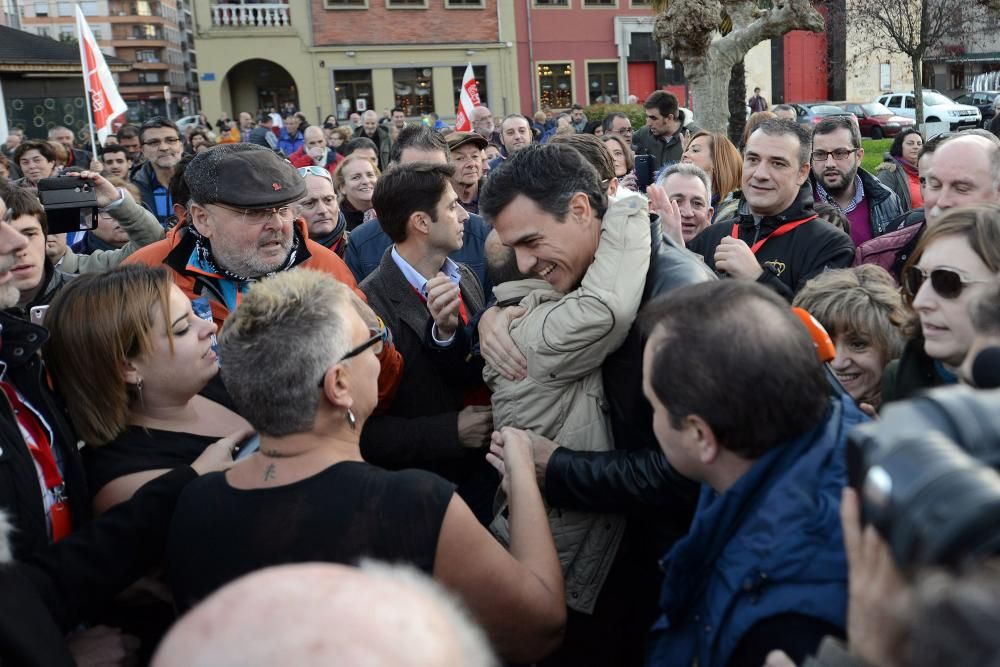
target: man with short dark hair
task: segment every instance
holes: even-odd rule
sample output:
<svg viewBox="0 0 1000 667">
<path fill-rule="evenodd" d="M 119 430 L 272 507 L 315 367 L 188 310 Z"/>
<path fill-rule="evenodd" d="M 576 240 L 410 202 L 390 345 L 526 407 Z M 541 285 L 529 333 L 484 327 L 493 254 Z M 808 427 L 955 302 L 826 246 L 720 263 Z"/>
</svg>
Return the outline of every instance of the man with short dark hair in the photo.
<svg viewBox="0 0 1000 667">
<path fill-rule="evenodd" d="M 364 460 L 393 470 L 416 466 L 433 470 L 459 484 L 459 492 L 484 524 L 490 520 L 495 479 L 487 473 L 481 450 L 488 444 L 492 428 L 492 415 L 488 406 L 473 401 L 469 391 L 482 386 L 481 364 L 465 362 L 465 353 L 449 353 L 429 349 L 425 340 L 431 337 L 440 343 L 453 343 L 456 336 L 462 336 L 473 315 L 483 308 L 485 298 L 477 277 L 467 268 L 447 258 L 464 245 L 464 224 L 469 215 L 461 206 L 451 182 L 454 169 L 449 165 L 422 162 L 392 166 L 377 182 L 372 200 L 381 227 L 394 244 L 384 253 L 378 268 L 360 284 L 371 306 L 386 323 L 406 360 L 399 388 L 387 413 L 370 418 L 362 434 L 361 445 Z M 457 316 L 434 321 L 428 310 L 428 300 L 455 300 Z"/>
<path fill-rule="evenodd" d="M 742 198 L 735 218 L 710 225 L 688 244 L 689 249 L 702 256 L 710 268 L 728 277 L 760 282 L 770 287 L 790 301 L 795 293 L 807 280 L 826 269 L 851 266 L 855 246 L 845 233 L 817 218 L 812 209 L 813 199 L 809 181 L 811 154 L 811 138 L 808 130 L 790 120 L 770 119 L 761 124 L 749 137 L 744 151 Z"/>
<path fill-rule="evenodd" d="M 622 112 L 614 112 L 607 115 L 602 122 L 602 128 L 605 134 L 615 134 L 621 137 L 631 146 L 634 133 L 632 127 L 631 120 L 628 115 Z"/>
<path fill-rule="evenodd" d="M 793 106 L 786 104 L 778 104 L 773 109 L 773 113 L 780 119 L 795 121 L 797 120 L 797 114 L 795 109 Z"/>
<path fill-rule="evenodd" d="M 663 166 L 679 161 L 683 152 L 683 111 L 679 110 L 678 99 L 671 93 L 659 90 L 652 92 L 645 102 L 646 125 L 634 133 L 632 140 L 636 154 L 643 153 L 653 156 L 654 172 Z"/>
<path fill-rule="evenodd" d="M 587 126 L 588 120 L 584 112 L 583 106 L 579 104 L 573 104 L 570 113 L 572 127 L 576 133 L 582 133 Z"/>
<path fill-rule="evenodd" d="M 694 502 L 694 486 L 671 470 L 654 438 L 650 408 L 642 396 L 641 379 L 642 333 L 633 325 L 622 345 L 605 359 L 602 371 L 615 448 L 612 452 L 576 452 L 536 437 L 532 443 L 538 478 L 543 481 L 546 501 L 553 508 L 597 512 L 630 512 L 630 521 L 622 545 L 610 566 L 608 582 L 597 599 L 593 615 L 570 616 L 562 656 L 569 664 L 637 664 L 641 659 L 644 636 L 655 612 L 656 562 L 670 544 L 685 532 Z M 561 142 L 520 149 L 491 175 L 481 193 L 480 208 L 503 242 L 514 250 L 519 271 L 526 276 L 545 279 L 554 290 L 567 293 L 579 286 L 601 242 L 600 229 L 605 213 L 619 205 L 609 200 L 598 173 L 575 149 Z M 700 260 L 661 233 L 657 222 L 651 222 L 650 266 L 644 281 L 642 302 L 680 286 L 713 279 Z M 482 315 L 478 328 L 483 358 L 506 379 L 525 378 L 526 358 L 509 337 L 509 323 L 520 315 L 520 309 L 493 307 Z"/>
<path fill-rule="evenodd" d="M 369 108 L 362 116 L 362 124 L 354 133 L 354 138 L 366 138 L 373 142 L 376 147 L 377 166 L 381 169 L 386 169 L 390 162 L 390 155 L 392 140 L 388 130 L 380 124 L 377 113 Z"/>
<path fill-rule="evenodd" d="M 121 127 L 116 135 L 117 140 L 119 145 L 124 146 L 129 153 L 130 159 L 136 164 L 143 159 L 141 150 L 140 129 L 134 125 L 128 124 Z"/>
<path fill-rule="evenodd" d="M 106 177 L 113 177 L 128 180 L 128 175 L 132 167 L 132 163 L 127 149 L 119 144 L 109 144 L 99 149 L 100 161 L 103 166 L 102 174 Z"/>
<path fill-rule="evenodd" d="M 139 188 L 142 202 L 157 218 L 165 229 L 168 225 L 168 218 L 173 215 L 173 203 L 168 190 L 168 186 L 173 175 L 174 169 L 182 157 L 183 147 L 177 126 L 171 120 L 161 117 L 153 117 L 141 125 L 139 137 L 145 162 L 132 176 L 132 182 Z"/>
<path fill-rule="evenodd" d="M 278 148 L 278 139 L 273 130 L 274 120 L 270 114 L 264 113 L 259 116 L 257 126 L 252 129 L 246 142 L 266 147 L 272 149 Z"/>
<path fill-rule="evenodd" d="M 406 116 L 404 111 L 398 107 L 394 107 L 391 111 L 391 123 L 397 133 L 403 129 L 406 125 Z"/>
<path fill-rule="evenodd" d="M 647 665 L 763 665 L 771 650 L 784 650 L 798 665 L 818 647 L 825 634 L 842 635 L 846 625 L 847 565 L 839 516 L 840 494 L 847 483 L 846 434 L 865 418 L 846 392 L 832 392 L 808 331 L 781 298 L 759 285 L 734 280 L 681 288 L 650 304 L 642 315 L 648 335 L 643 360 L 643 389 L 654 410 L 653 427 L 666 458 L 678 472 L 701 483 L 700 498 L 689 533 L 676 543 L 661 562 L 665 574 L 660 601 L 662 615 L 651 631 Z"/>
<path fill-rule="evenodd" d="M 401 165 L 417 162 L 428 162 L 447 165 L 451 159 L 448 144 L 442 135 L 423 124 L 411 124 L 402 130 L 391 148 L 392 164 Z M 363 223 L 351 233 L 344 259 L 357 280 L 361 282 L 377 268 L 385 252 L 393 243 L 383 230 L 377 218 Z M 465 265 L 475 273 L 485 293 L 489 294 L 492 287 L 487 275 L 484 243 L 491 229 L 480 216 L 472 214 L 466 222 L 463 247 L 449 255 L 452 261 Z M 365 139 L 355 139 L 351 142 L 368 141 Z"/>
<path fill-rule="evenodd" d="M 371 140 L 366 137 L 357 137 L 350 140 L 344 144 L 343 154 L 345 158 L 356 153 L 367 159 L 374 164 L 378 162 L 379 149 L 377 145 Z"/>
<path fill-rule="evenodd" d="M 750 108 L 751 112 L 760 112 L 768 110 L 768 104 L 766 99 L 761 94 L 761 90 L 758 86 L 753 89 L 754 95 L 748 100 L 747 104 Z"/>
<path fill-rule="evenodd" d="M 813 130 L 811 162 L 811 180 L 816 201 L 826 201 L 834 206 L 848 218 L 852 239 L 856 246 L 884 233 L 889 224 L 903 212 L 898 198 L 894 192 L 860 166 L 864 156 L 859 128 L 853 119 L 842 117 L 829 117 L 819 122 Z"/>
</svg>

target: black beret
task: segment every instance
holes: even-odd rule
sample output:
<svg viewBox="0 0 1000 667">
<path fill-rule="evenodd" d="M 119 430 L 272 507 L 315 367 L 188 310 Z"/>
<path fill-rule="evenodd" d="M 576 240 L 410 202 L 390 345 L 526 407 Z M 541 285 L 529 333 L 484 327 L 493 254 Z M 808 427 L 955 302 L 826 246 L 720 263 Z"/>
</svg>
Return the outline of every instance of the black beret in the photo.
<svg viewBox="0 0 1000 667">
<path fill-rule="evenodd" d="M 254 144 L 236 143 L 218 145 L 195 156 L 187 166 L 184 176 L 193 201 L 200 204 L 210 204 L 221 203 L 240 208 L 267 208 L 285 205 L 300 199 L 306 194 L 306 184 L 293 165 L 270 149 Z"/>
</svg>

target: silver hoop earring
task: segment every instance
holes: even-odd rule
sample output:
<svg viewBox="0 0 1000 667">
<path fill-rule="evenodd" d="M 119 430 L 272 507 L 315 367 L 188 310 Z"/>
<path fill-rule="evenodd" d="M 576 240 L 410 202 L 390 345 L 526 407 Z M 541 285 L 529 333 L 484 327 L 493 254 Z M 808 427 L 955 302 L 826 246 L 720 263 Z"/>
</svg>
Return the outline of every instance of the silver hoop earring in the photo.
<svg viewBox="0 0 1000 667">
<path fill-rule="evenodd" d="M 352 431 L 356 429 L 357 419 L 349 407 L 348 409 L 345 418 L 350 427 Z"/>
</svg>

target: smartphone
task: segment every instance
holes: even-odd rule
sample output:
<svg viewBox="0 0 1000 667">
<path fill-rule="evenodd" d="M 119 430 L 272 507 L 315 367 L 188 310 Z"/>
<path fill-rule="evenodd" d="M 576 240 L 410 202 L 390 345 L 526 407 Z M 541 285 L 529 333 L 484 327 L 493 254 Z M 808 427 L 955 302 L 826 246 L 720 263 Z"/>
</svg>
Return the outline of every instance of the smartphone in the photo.
<svg viewBox="0 0 1000 667">
<path fill-rule="evenodd" d="M 636 154 L 634 160 L 634 168 L 636 176 L 636 184 L 640 192 L 645 193 L 648 186 L 653 183 L 654 170 L 653 157 L 647 154 Z"/>
<path fill-rule="evenodd" d="M 31 308 L 29 312 L 30 322 L 40 326 L 44 326 L 44 317 L 50 305 L 43 305 L 41 306 L 36 306 Z"/>
</svg>

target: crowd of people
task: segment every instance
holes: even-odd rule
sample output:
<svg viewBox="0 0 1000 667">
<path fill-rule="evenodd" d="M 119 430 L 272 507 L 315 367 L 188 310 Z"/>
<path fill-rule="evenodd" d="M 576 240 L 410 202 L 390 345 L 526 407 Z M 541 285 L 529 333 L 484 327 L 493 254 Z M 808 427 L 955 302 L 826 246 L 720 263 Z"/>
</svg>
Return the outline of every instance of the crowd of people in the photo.
<svg viewBox="0 0 1000 667">
<path fill-rule="evenodd" d="M 848 484 L 847 435 L 890 404 L 942 385 L 990 386 L 977 361 L 1000 344 L 1000 138 L 978 130 L 924 137 L 914 128 L 900 132 L 875 175 L 865 170 L 858 125 L 835 117 L 806 128 L 771 111 L 757 89 L 749 127 L 738 147 L 723 133 L 701 130 L 670 92 L 655 91 L 641 105 L 647 122 L 636 130 L 625 112 L 589 121 L 580 105 L 563 114 L 508 115 L 497 123 L 487 107 L 474 108 L 471 133 L 407 119 L 402 109 L 313 124 L 300 112 L 249 114 L 183 132 L 165 117 L 122 127 L 92 157 L 66 128 L 53 128 L 47 141 L 9 136 L 0 190 L 0 385 L 8 401 L 0 415 L 0 659 L 17 665 L 108 664 L 203 665 L 244 664 L 731 666 L 984 664 L 1000 654 L 991 626 L 1000 606 L 969 591 L 997 589 L 996 565 L 986 558 L 932 579 L 896 564 L 884 538 L 858 518 L 864 500 Z M 99 214 L 92 230 L 58 234 L 37 195 L 40 180 L 71 174 L 92 182 Z"/>
</svg>

